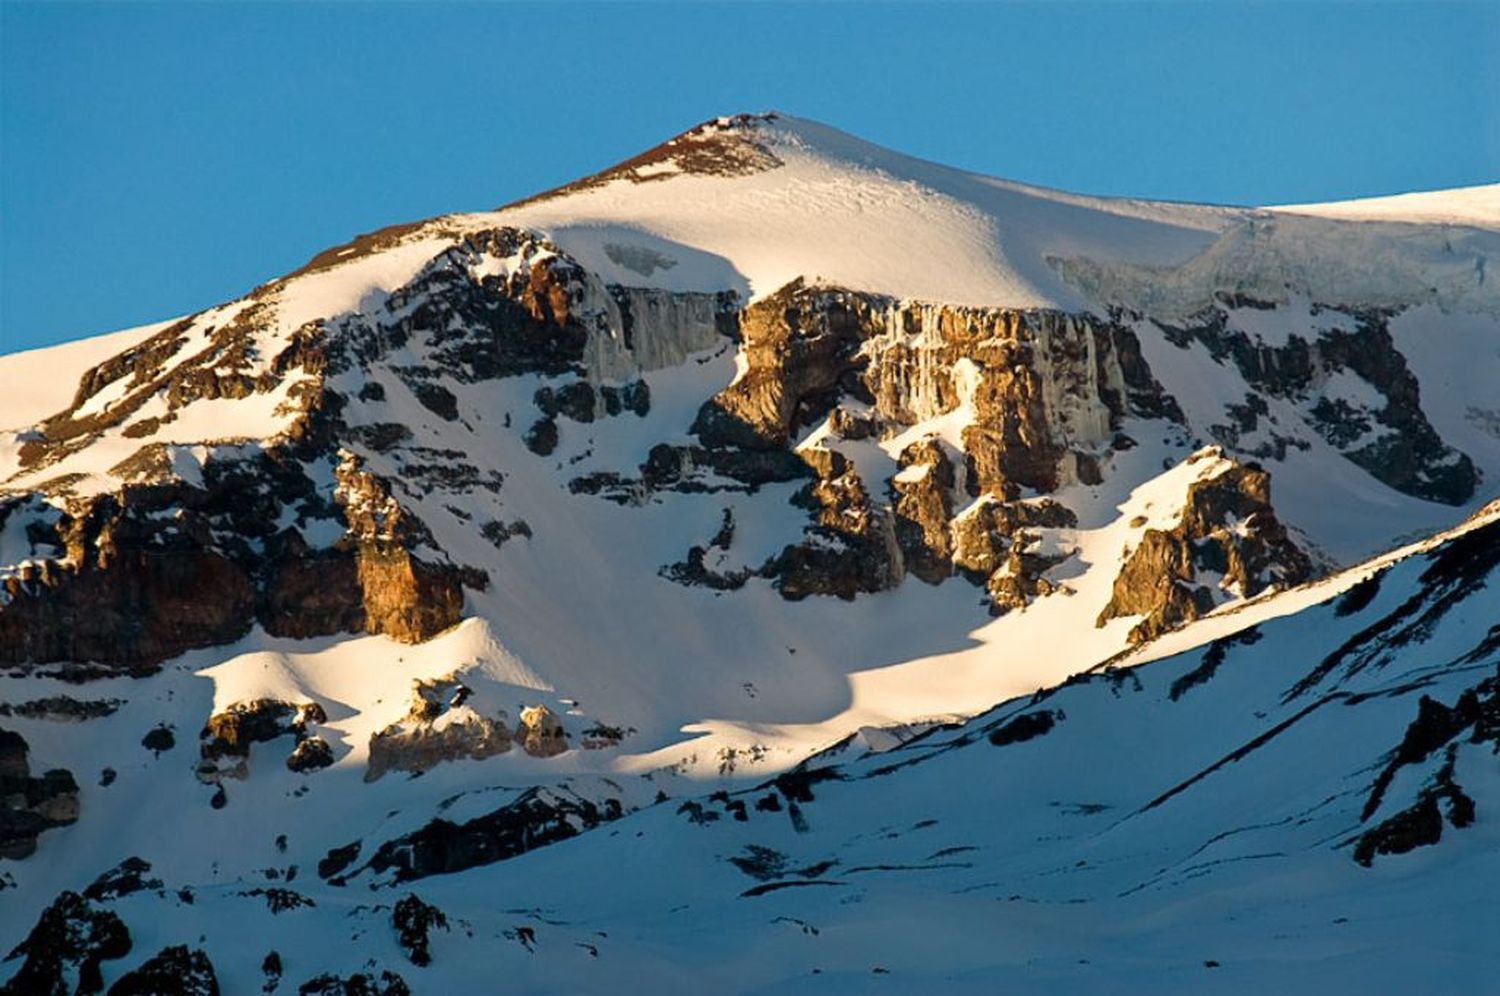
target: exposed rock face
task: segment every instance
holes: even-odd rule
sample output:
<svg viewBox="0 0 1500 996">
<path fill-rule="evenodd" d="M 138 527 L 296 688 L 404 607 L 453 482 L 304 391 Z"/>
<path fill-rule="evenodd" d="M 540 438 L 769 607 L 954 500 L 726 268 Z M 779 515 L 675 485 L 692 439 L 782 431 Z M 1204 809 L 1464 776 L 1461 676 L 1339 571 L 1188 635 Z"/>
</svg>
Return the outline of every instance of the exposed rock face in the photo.
<svg viewBox="0 0 1500 996">
<path fill-rule="evenodd" d="M 220 989 L 212 964 L 204 952 L 179 945 L 165 948 L 138 967 L 120 978 L 109 989 L 109 996 L 218 996 Z"/>
<path fill-rule="evenodd" d="M 1291 335 L 1284 344 L 1268 345 L 1230 327 L 1229 313 L 1222 307 L 1213 307 L 1180 325 L 1155 323 L 1172 342 L 1185 348 L 1196 341 L 1220 362 L 1232 362 L 1250 386 L 1269 397 L 1288 400 L 1300 410 L 1307 425 L 1351 461 L 1392 488 L 1417 497 L 1457 505 L 1467 501 L 1475 492 L 1479 475 L 1470 458 L 1443 442 L 1421 409 L 1419 385 L 1388 330 L 1395 311 L 1314 305 L 1314 312 L 1340 320 L 1308 336 Z M 1296 439 L 1270 428 L 1265 400 L 1254 395 L 1226 401 L 1226 423 L 1212 427 L 1221 441 L 1260 457 L 1280 457 Z M 1361 396 L 1368 391 L 1379 399 L 1372 404 Z"/>
<path fill-rule="evenodd" d="M 409 642 L 428 638 L 456 622 L 462 607 L 461 572 L 450 564 L 425 562 L 409 552 L 426 534 L 393 509 L 389 491 L 347 459 L 341 466 L 339 503 L 321 510 L 344 521 L 347 536 L 331 549 L 311 550 L 295 526 L 268 536 L 276 510 L 255 497 L 269 486 L 289 505 L 312 500 L 312 484 L 294 464 L 277 469 L 267 458 L 205 469 L 203 488 L 169 482 L 71 502 L 61 515 L 32 519 L 37 545 L 61 553 L 2 580 L 7 597 L 0 607 L 0 662 L 94 661 L 138 674 L 193 647 L 225 643 L 241 637 L 257 621 L 274 635 L 304 637 L 342 631 L 376 632 Z M 28 513 L 22 502 L 0 503 L 0 515 Z M 248 540 L 263 541 L 259 552 Z"/>
<path fill-rule="evenodd" d="M 968 490 L 1013 497 L 1021 486 L 1049 492 L 1066 481 L 1097 479 L 1097 460 L 1124 416 L 1181 417 L 1149 373 L 1133 334 L 1115 322 L 1054 312 L 924 305 L 831 288 L 809 286 L 800 279 L 745 309 L 740 322 L 745 373 L 702 408 L 694 429 L 707 446 L 784 447 L 795 430 L 829 414 L 841 397 L 848 396 L 872 408 L 858 420 L 869 426 L 906 427 L 969 404 L 975 415 L 962 434 L 969 463 Z M 847 428 L 853 420 L 846 414 L 836 419 Z"/>
<path fill-rule="evenodd" d="M 781 165 L 781 161 L 757 134 L 755 128 L 759 123 L 776 120 L 777 114 L 745 114 L 716 118 L 679 135 L 673 139 L 591 176 L 514 203 L 511 207 L 548 200 L 622 180 L 634 183 L 647 183 L 680 173 L 705 176 L 743 176 L 771 170 Z"/>
<path fill-rule="evenodd" d="M 997 513 L 1027 489 L 1047 493 L 1068 482 L 1100 483 L 1104 461 L 1121 442 L 1117 431 L 1127 416 L 1181 420 L 1181 412 L 1150 375 L 1133 333 L 1117 322 L 1055 312 L 921 305 L 797 281 L 746 308 L 741 317 L 743 373 L 701 409 L 693 429 L 710 452 L 783 452 L 796 433 L 827 416 L 832 439 L 801 454 L 818 476 L 804 497 L 814 519 L 805 542 L 791 546 L 761 569 L 788 599 L 829 593 L 845 597 L 891 587 L 907 572 L 938 584 L 957 569 L 987 588 L 997 612 L 1022 606 L 1053 588 L 1041 575 L 1059 559 L 1033 553 L 1036 537 L 1020 529 L 1071 527 L 1070 513 L 1036 515 L 1035 504 Z M 884 494 L 884 482 L 862 482 L 837 452 L 839 439 L 888 438 L 915 424 L 961 412 L 960 453 L 935 438 L 919 439 L 899 454 L 899 469 L 889 483 L 891 507 L 873 499 L 872 486 Z M 968 496 L 985 498 L 954 518 Z"/>
<path fill-rule="evenodd" d="M 103 983 L 100 962 L 120 958 L 130 953 L 132 942 L 126 926 L 113 912 L 98 907 L 74 892 L 63 892 L 41 915 L 26 939 L 7 956 L 7 961 L 25 956 L 21 968 L 0 991 L 7 996 L 69 996 L 102 993 Z"/>
<path fill-rule="evenodd" d="M 1144 642 L 1203 615 L 1217 605 L 1222 591 L 1249 598 L 1271 587 L 1291 586 L 1309 578 L 1312 568 L 1307 556 L 1291 541 L 1270 506 L 1270 475 L 1259 467 L 1227 461 L 1217 448 L 1196 453 L 1189 461 L 1218 460 L 1224 463 L 1189 485 L 1178 524 L 1170 529 L 1147 528 L 1115 580 L 1111 599 L 1096 621 L 1101 626 L 1115 617 L 1145 616 L 1130 632 L 1131 642 Z"/>
<path fill-rule="evenodd" d="M 1397 775 L 1403 768 L 1423 765 L 1435 759 L 1438 763 L 1435 771 L 1417 793 L 1414 802 L 1361 834 L 1355 842 L 1353 858 L 1368 867 L 1378 855 L 1399 854 L 1440 841 L 1445 820 L 1456 829 L 1469 826 L 1476 818 L 1476 804 L 1454 778 L 1458 751 L 1463 744 L 1490 745 L 1491 753 L 1500 755 L 1500 665 L 1496 671 L 1462 693 L 1451 708 L 1423 694 L 1418 703 L 1417 714 L 1372 786 L 1360 818 L 1368 821 L 1380 810 Z"/>
<path fill-rule="evenodd" d="M 834 595 L 847 600 L 859 593 L 886 590 L 900 581 L 905 569 L 893 524 L 885 509 L 873 503 L 853 464 L 836 451 L 811 448 L 800 453 L 817 474 L 815 481 L 800 492 L 798 498 L 811 512 L 815 522 L 802 542 L 788 546 L 760 570 L 769 578 L 784 597 L 795 600 L 812 595 Z"/>
<path fill-rule="evenodd" d="M 411 990 L 401 975 L 383 969 L 377 977 L 374 973 L 357 973 L 346 978 L 326 974 L 320 975 L 303 983 L 298 989 L 298 996 L 410 996 Z"/>
<path fill-rule="evenodd" d="M 80 700 L 64 694 L 16 703 L 0 703 L 0 716 L 16 716 L 35 719 L 43 719 L 60 722 L 80 722 L 112 715 L 125 701 L 120 699 L 96 699 Z"/>
<path fill-rule="evenodd" d="M 115 867 L 103 873 L 86 888 L 83 894 L 86 899 L 98 902 L 112 900 L 144 890 L 162 888 L 163 882 L 159 879 L 147 878 L 152 869 L 151 864 L 143 859 L 133 856 L 123 860 Z"/>
<path fill-rule="evenodd" d="M 710 567 L 709 558 L 713 557 L 717 561 L 724 557 L 732 546 L 735 528 L 732 510 L 725 507 L 721 526 L 706 546 L 698 545 L 690 547 L 684 560 L 663 566 L 658 573 L 663 577 L 683 585 L 699 585 L 717 590 L 734 590 L 742 587 L 756 572 L 754 568 L 745 567 L 724 569 L 717 563 Z"/>
<path fill-rule="evenodd" d="M 308 739 L 308 725 L 326 722 L 326 712 L 316 702 L 295 704 L 271 699 L 233 704 L 223 711 L 210 716 L 200 735 L 200 762 L 196 771 L 201 781 L 218 784 L 225 777 L 241 779 L 247 775 L 251 744 L 269 742 L 288 735 L 296 738 L 299 746 Z"/>
<path fill-rule="evenodd" d="M 60 769 L 49 770 L 40 777 L 32 777 L 28 757 L 29 748 L 24 738 L 15 732 L 0 729 L 0 857 L 14 859 L 26 858 L 36 850 L 38 835 L 49 829 L 68 825 L 77 821 L 79 814 L 78 787 L 71 772 Z"/>
<path fill-rule="evenodd" d="M 304 773 L 321 769 L 332 765 L 335 759 L 331 745 L 320 736 L 311 736 L 299 742 L 285 762 L 289 770 L 300 773 Z"/>
<path fill-rule="evenodd" d="M 546 758 L 568 751 L 567 734 L 558 716 L 546 706 L 536 705 L 521 710 L 515 738 L 525 752 L 534 757 Z"/>
<path fill-rule="evenodd" d="M 456 238 L 379 309 L 316 320 L 287 333 L 277 307 L 285 280 L 266 285 L 245 301 L 191 317 L 87 372 L 69 409 L 44 422 L 22 447 L 22 488 L 0 493 L 0 527 L 10 518 L 32 545 L 23 566 L 0 574 L 0 663 L 94 662 L 68 670 L 77 679 L 121 671 L 141 673 L 191 648 L 229 643 L 258 623 L 274 635 L 301 638 L 341 632 L 379 633 L 407 642 L 423 641 L 455 623 L 463 610 L 463 585 L 485 586 L 486 573 L 451 563 L 401 495 L 501 489 L 502 476 L 475 468 L 462 452 L 418 447 L 409 426 L 379 415 L 387 378 L 400 382 L 438 420 L 456 422 L 466 417 L 454 385 L 524 374 L 575 378 L 537 394 L 546 414 L 530 442 L 541 453 L 557 445 L 557 417 L 582 420 L 649 411 L 651 396 L 639 372 L 682 361 L 734 330 L 736 296 L 610 287 L 534 233 L 504 227 Z M 196 448 L 153 438 L 198 402 L 255 398 L 281 392 L 268 438 L 208 440 Z M 138 449 L 104 474 L 43 473 L 98 441 L 108 431 L 138 442 Z M 333 386 L 356 369 L 367 375 L 357 393 L 359 421 L 345 420 L 355 400 Z M 375 475 L 363 466 L 371 452 L 397 464 L 397 477 Z M 357 252 L 390 242 L 378 233 Z"/>
<path fill-rule="evenodd" d="M 926 439 L 908 445 L 899 457 L 901 470 L 892 478 L 891 487 L 894 494 L 894 529 L 908 572 L 929 583 L 938 584 L 952 573 L 953 539 L 949 526 L 953 511 L 956 477 L 953 464 L 940 442 L 934 439 Z"/>
<path fill-rule="evenodd" d="M 624 815 L 618 799 L 606 799 L 602 805 L 562 790 L 539 788 L 527 790 L 514 801 L 490 813 L 458 825 L 438 818 L 417 831 L 383 842 L 367 864 L 341 878 L 331 878 L 336 884 L 365 870 L 393 877 L 395 881 L 409 881 L 437 874 L 448 874 L 510 858 L 519 854 L 571 837 Z M 340 874 L 329 865 L 330 876 Z"/>
<path fill-rule="evenodd" d="M 429 934 L 435 928 L 449 930 L 447 918 L 440 909 L 424 902 L 414 894 L 409 894 L 396 902 L 392 912 L 392 924 L 397 933 L 399 942 L 406 951 L 409 961 L 422 968 L 432 963 Z"/>
<path fill-rule="evenodd" d="M 481 759 L 511 750 L 512 737 L 502 715 L 492 717 L 481 714 L 466 704 L 472 693 L 455 675 L 443 679 L 414 681 L 412 706 L 404 720 L 372 734 L 369 745 L 369 761 L 364 780 L 374 781 L 390 770 L 422 772 L 446 761 L 461 759 Z"/>
<path fill-rule="evenodd" d="M 984 496 L 952 521 L 952 557 L 955 567 L 976 582 L 983 583 L 1009 563 L 1011 551 L 1019 545 L 1023 550 L 1036 530 L 1075 528 L 1078 522 L 1073 512 L 1056 501 L 1047 498 L 1008 502 Z"/>
</svg>

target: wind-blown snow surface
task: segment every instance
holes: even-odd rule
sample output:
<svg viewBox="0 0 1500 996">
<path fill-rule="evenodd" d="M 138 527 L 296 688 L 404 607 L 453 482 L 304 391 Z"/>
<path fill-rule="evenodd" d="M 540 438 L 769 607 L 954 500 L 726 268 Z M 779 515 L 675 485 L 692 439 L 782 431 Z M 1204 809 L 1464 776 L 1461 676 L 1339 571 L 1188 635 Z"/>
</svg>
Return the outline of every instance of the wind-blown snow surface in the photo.
<svg viewBox="0 0 1500 996">
<path fill-rule="evenodd" d="M 667 990 L 842 991 L 889 983 L 993 990 L 996 977 L 1041 991 L 1242 989 L 1252 977 L 1291 990 L 1423 982 L 1424 961 L 1395 956 L 1408 935 L 1441 952 L 1454 982 L 1482 969 L 1492 918 L 1465 916 L 1496 872 L 1491 817 L 1427 850 L 1360 869 L 1339 848 L 1356 829 L 1363 790 L 1414 714 L 1415 688 L 1449 703 L 1467 671 L 1441 667 L 1477 643 L 1495 614 L 1482 586 L 1412 655 L 1319 689 L 1382 693 L 1358 708 L 1334 705 L 1158 808 L 1151 800 L 1299 712 L 1280 695 L 1341 641 L 1420 588 L 1424 551 L 1411 549 L 1307 588 L 1220 611 L 1127 657 L 1131 618 L 1094 626 L 1124 556 L 1147 528 L 1171 528 L 1188 485 L 1223 468 L 1219 456 L 1187 461 L 1249 389 L 1243 375 L 1201 343 L 1173 344 L 1161 325 L 1236 292 L 1258 304 L 1227 307 L 1229 328 L 1272 348 L 1355 320 L 1329 303 L 1400 309 L 1390 323 L 1435 430 L 1485 474 L 1480 491 L 1459 508 L 1420 500 L 1381 483 L 1303 425 L 1297 399 L 1271 399 L 1262 429 L 1297 441 L 1271 466 L 1276 512 L 1326 565 L 1343 566 L 1450 526 L 1491 497 L 1500 472 L 1498 295 L 1483 266 L 1500 248 L 1491 190 L 1387 205 L 1256 210 L 1085 198 L 964 173 L 889 152 L 814 123 L 782 117 L 745 126 L 721 120 L 707 134 L 750 135 L 779 165 L 732 175 L 683 171 L 672 159 L 493 213 L 438 218 L 383 247 L 261 288 L 274 317 L 251 354 L 262 366 L 308 320 L 374 313 L 464 233 L 506 224 L 540 231 L 606 283 L 763 297 L 797 276 L 920 302 L 1120 312 L 1184 423 L 1132 418 L 1103 484 L 1062 489 L 1078 527 L 1043 531 L 1041 552 L 1073 555 L 1054 576 L 1062 592 L 994 620 L 973 585 L 907 583 L 857 600 L 785 601 L 761 578 L 731 593 L 680 586 L 656 573 L 734 516 L 736 538 L 719 569 L 758 565 L 800 536 L 807 518 L 788 502 L 794 483 L 709 496 L 664 492 L 625 507 L 567 489 L 575 476 L 637 467 L 657 442 L 685 442 L 697 408 L 744 369 L 731 341 L 686 336 L 627 357 L 614 340 L 591 343 L 590 370 L 611 380 L 639 374 L 651 389 L 650 413 L 567 426 L 557 452 L 540 459 L 521 443 L 539 376 L 449 385 L 461 418 L 441 421 L 386 367 L 370 374 L 387 396 L 378 412 L 359 399 L 358 372 L 341 381 L 350 425 L 397 420 L 420 448 L 461 450 L 470 463 L 506 474 L 500 493 L 411 500 L 443 551 L 491 571 L 488 591 L 468 593 L 462 624 L 418 647 L 370 636 L 277 641 L 258 630 L 233 645 L 188 653 L 150 679 L 93 681 L 84 690 L 41 676 L 4 679 L 7 703 L 59 695 L 126 700 L 114 715 L 77 725 L 7 716 L 32 745 L 32 768 L 68 767 L 83 786 L 81 822 L 43 835 L 36 857 L 0 867 L 0 949 L 9 950 L 53 896 L 138 853 L 167 884 L 117 903 L 137 939 L 132 957 L 105 966 L 107 981 L 158 948 L 203 936 L 226 992 L 258 991 L 260 959 L 274 946 L 287 963 L 283 992 L 319 970 L 355 971 L 371 960 L 402 971 L 417 992 L 486 991 L 495 982 L 592 991 L 640 978 Z M 405 889 L 371 890 L 373 872 L 336 888 L 312 871 L 329 849 L 363 839 L 365 852 L 438 816 L 462 823 L 537 786 L 646 810 L 534 854 L 411 887 L 451 916 L 430 970 L 407 965 L 390 932 L 388 907 Z M 370 735 L 406 715 L 413 681 L 458 672 L 488 709 L 551 705 L 577 740 L 595 722 L 630 731 L 619 747 L 536 759 L 521 751 L 363 782 Z M 0 479 L 19 489 L 68 472 L 82 494 L 119 487 L 115 466 L 139 445 L 120 428 L 33 477 L 12 477 L 30 424 L 67 406 L 82 371 L 166 325 L 0 360 Z M 259 744 L 221 811 L 193 775 L 199 728 L 214 709 L 261 697 L 323 703 L 336 765 L 309 777 L 285 770 L 283 743 Z M 188 480 L 218 446 L 254 445 L 285 430 L 288 383 L 249 398 L 196 400 L 159 432 Z M 797 826 L 789 791 L 742 822 L 707 792 L 744 789 L 850 737 L 840 781 L 815 785 Z M 1135 664 L 1176 653 L 1174 659 L 1064 687 L 1044 703 L 1067 716 L 1040 739 L 993 748 L 981 735 L 1032 708 L 1021 698 L 1111 661 Z M 892 478 L 902 446 L 929 435 L 955 443 L 974 410 L 967 403 L 882 442 L 839 443 L 869 482 Z M 1205 643 L 1258 623 L 1263 639 L 1232 649 L 1212 680 L 1174 697 L 1172 683 L 1205 665 Z M 1375 570 L 1390 568 L 1377 601 L 1347 617 L 1323 604 Z M 247 889 L 277 885 L 302 891 L 318 905 L 272 915 Z M 1380 404 L 1365 381 L 1346 373 L 1319 387 L 1363 411 Z M 473 524 L 490 517 L 532 525 L 497 556 Z M 183 352 L 199 348 L 245 301 L 194 316 Z M 859 756 L 1009 700 L 1008 706 L 880 757 Z M 155 757 L 139 741 L 157 723 L 175 726 L 178 748 Z M 1466 760 L 1459 779 L 1495 799 L 1492 772 Z M 400 477 L 395 457 L 370 454 L 370 471 Z M 30 549 L 23 535 L 3 535 L 0 551 Z M 110 386 L 89 402 L 92 411 L 117 402 Z M 719 815 L 700 825 L 684 799 Z M 818 424 L 798 444 L 828 439 Z"/>
<path fill-rule="evenodd" d="M 1419 223 L 1464 225 L 1494 228 L 1500 226 L 1500 183 L 1447 190 L 1417 192 L 1338 202 L 1286 205 L 1267 208 L 1272 211 L 1354 220 L 1375 220 Z"/>
<path fill-rule="evenodd" d="M 1085 302 L 1046 265 L 1047 255 L 1115 258 L 1124 248 L 1136 262 L 1178 264 L 1203 250 L 1242 213 L 1233 210 L 1078 197 L 974 175 L 893 153 L 816 123 L 783 116 L 756 126 L 754 135 L 782 164 L 749 176 L 677 175 L 664 182 L 622 180 L 497 212 L 490 220 L 536 228 L 608 280 L 686 290 L 736 289 L 762 296 L 801 276 L 898 297 L 958 304 L 1077 307 Z M 650 249 L 660 268 L 644 272 L 611 246 Z"/>
</svg>

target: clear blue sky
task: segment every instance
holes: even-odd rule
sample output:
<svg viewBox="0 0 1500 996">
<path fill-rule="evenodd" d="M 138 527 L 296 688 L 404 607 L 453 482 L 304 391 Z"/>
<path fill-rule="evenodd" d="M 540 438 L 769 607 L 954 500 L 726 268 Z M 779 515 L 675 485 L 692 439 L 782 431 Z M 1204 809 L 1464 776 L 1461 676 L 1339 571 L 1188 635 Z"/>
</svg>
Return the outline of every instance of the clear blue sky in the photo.
<svg viewBox="0 0 1500 996">
<path fill-rule="evenodd" d="M 715 114 L 774 108 L 823 121 L 902 151 L 984 172 L 1085 192 L 1243 203 L 1328 199 L 1500 180 L 1500 3 L 919 4 L 555 5 L 32 4 L 0 1 L 0 353 L 187 313 L 234 296 L 362 230 L 450 211 L 488 208 L 598 169 Z"/>
</svg>

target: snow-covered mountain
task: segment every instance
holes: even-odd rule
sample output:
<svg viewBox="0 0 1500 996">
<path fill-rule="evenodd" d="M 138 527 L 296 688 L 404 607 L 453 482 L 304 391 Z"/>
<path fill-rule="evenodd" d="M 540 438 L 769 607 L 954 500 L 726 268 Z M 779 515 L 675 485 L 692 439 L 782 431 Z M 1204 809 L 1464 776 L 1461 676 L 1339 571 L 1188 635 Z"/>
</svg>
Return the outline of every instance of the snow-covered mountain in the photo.
<svg viewBox="0 0 1500 996">
<path fill-rule="evenodd" d="M 505 986 L 770 992 L 905 987 L 1232 991 L 1265 978 L 1290 991 L 1402 982 L 1438 989 L 1485 977 L 1500 771 L 1500 605 L 1493 597 L 1500 470 L 1500 295 L 1485 266 L 1500 250 L 1500 186 L 1328 205 L 1248 209 L 1081 197 L 947 169 L 784 115 L 711 121 L 604 172 L 490 213 L 451 215 L 364 235 L 233 301 L 185 318 L 0 360 L 0 855 L 0 935 L 11 992 L 481 992 Z"/>
</svg>

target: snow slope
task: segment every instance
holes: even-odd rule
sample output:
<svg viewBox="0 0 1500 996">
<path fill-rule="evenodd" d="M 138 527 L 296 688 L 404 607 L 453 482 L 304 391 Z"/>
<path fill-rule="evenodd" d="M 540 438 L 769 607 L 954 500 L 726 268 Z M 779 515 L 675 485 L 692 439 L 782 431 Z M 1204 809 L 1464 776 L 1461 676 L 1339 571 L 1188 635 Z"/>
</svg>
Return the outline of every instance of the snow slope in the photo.
<svg viewBox="0 0 1500 996">
<path fill-rule="evenodd" d="M 171 324 L 170 320 L 45 348 L 0 354 L 0 380 L 5 389 L 0 398 L 0 425 L 8 430 L 26 427 L 66 407 L 77 388 L 79 378 L 86 369 L 148 338 Z"/>
<path fill-rule="evenodd" d="M 1431 224 L 1448 224 L 1500 229 L 1500 183 L 1447 190 L 1416 192 L 1346 201 L 1269 207 L 1265 210 L 1351 220 L 1389 221 Z"/>
</svg>

